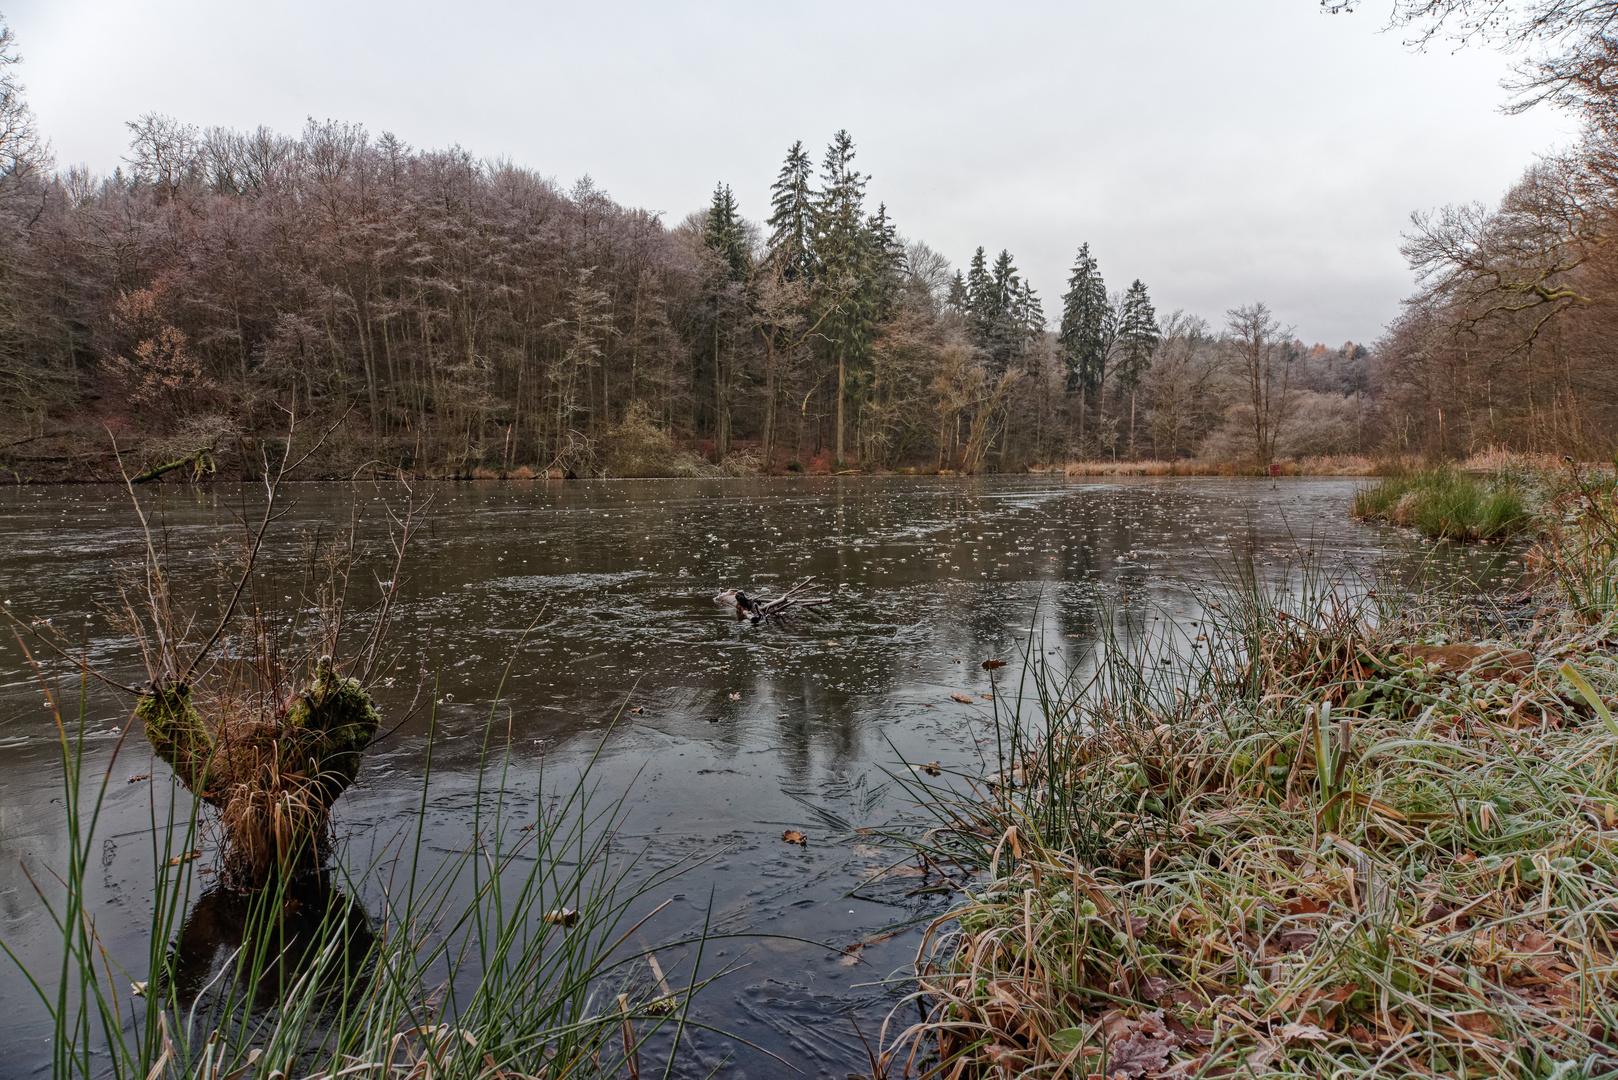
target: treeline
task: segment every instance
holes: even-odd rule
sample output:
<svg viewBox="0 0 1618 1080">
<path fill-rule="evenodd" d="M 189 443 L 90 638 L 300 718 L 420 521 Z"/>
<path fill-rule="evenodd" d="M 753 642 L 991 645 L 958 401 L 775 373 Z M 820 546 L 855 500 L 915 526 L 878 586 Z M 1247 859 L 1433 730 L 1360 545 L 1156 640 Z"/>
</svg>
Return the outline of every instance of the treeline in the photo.
<svg viewBox="0 0 1618 1080">
<path fill-rule="evenodd" d="M 1143 282 L 1110 292 L 1087 246 L 1081 246 L 1054 326 L 1009 252 L 977 252 L 963 271 L 922 242 L 904 238 L 884 203 L 872 206 L 851 136 L 840 131 L 816 163 L 800 142 L 788 150 L 763 221 L 745 219 L 728 186 L 718 185 L 710 206 L 677 223 L 617 203 L 586 179 L 565 190 L 531 170 L 448 151 L 420 151 L 352 124 L 311 121 L 299 135 L 198 128 L 155 114 L 132 124 L 126 164 L 108 177 L 54 170 L 14 79 L 9 32 L 0 62 L 0 467 L 21 478 L 107 474 L 110 431 L 137 470 L 182 461 L 189 470 L 251 471 L 295 415 L 306 432 L 345 416 L 316 459 L 333 476 L 375 467 L 441 475 L 559 472 L 569 475 L 910 467 L 981 471 L 1069 459 L 1204 456 L 1263 462 L 1279 455 L 1361 452 L 1377 442 L 1364 348 L 1305 348 L 1259 304 L 1232 311 L 1221 328 L 1179 311 L 1160 320 Z"/>
<path fill-rule="evenodd" d="M 1378 345 L 1372 377 L 1378 393 L 1383 446 L 1389 450 L 1451 459 L 1496 446 L 1592 459 L 1609 457 L 1618 446 L 1618 369 L 1612 361 L 1618 333 L 1618 255 L 1609 244 L 1618 214 L 1618 42 L 1618 4 L 1610 0 L 1525 0 L 1477 5 L 1460 0 L 1394 0 L 1391 21 L 1415 45 L 1436 41 L 1498 47 L 1516 57 L 1508 113 L 1535 107 L 1562 107 L 1583 122 L 1582 138 L 1568 150 L 1544 156 L 1492 208 L 1477 203 L 1415 216 L 1403 250 L 1421 285 Z M 1355 9 L 1358 0 L 1326 0 L 1328 10 Z"/>
</svg>

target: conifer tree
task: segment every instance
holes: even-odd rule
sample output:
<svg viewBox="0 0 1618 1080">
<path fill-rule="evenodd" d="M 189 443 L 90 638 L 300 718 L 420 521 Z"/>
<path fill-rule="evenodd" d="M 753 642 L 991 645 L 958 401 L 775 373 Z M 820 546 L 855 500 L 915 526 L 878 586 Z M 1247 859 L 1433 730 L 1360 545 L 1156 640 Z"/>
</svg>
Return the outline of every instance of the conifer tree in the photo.
<svg viewBox="0 0 1618 1080">
<path fill-rule="evenodd" d="M 730 280 L 734 282 L 746 281 L 751 269 L 751 257 L 748 247 L 746 231 L 731 190 L 727 184 L 718 184 L 714 192 L 703 236 L 704 245 L 716 252 L 725 262 Z"/>
<path fill-rule="evenodd" d="M 1058 339 L 1068 374 L 1067 387 L 1070 392 L 1094 392 L 1101 387 L 1106 374 L 1108 327 L 1111 313 L 1104 282 L 1086 243 L 1080 247 L 1063 299 L 1063 312 Z"/>
<path fill-rule="evenodd" d="M 1143 282 L 1136 278 L 1119 307 L 1117 323 L 1118 359 L 1115 378 L 1120 390 L 1127 390 L 1130 396 L 1130 455 L 1134 456 L 1136 406 L 1136 398 L 1139 385 L 1150 365 L 1160 339 L 1160 332 L 1154 310 Z"/>
<path fill-rule="evenodd" d="M 970 305 L 968 289 L 965 280 L 961 271 L 957 269 L 949 285 L 946 301 L 946 307 L 960 315 L 966 316 Z"/>
<path fill-rule="evenodd" d="M 811 186 L 811 161 L 800 140 L 794 142 L 771 189 L 771 216 L 766 220 L 771 232 L 768 243 L 770 255 L 784 281 L 812 279 L 814 270 L 814 220 L 816 195 Z"/>
<path fill-rule="evenodd" d="M 745 284 L 751 276 L 752 267 L 746 228 L 729 185 L 719 184 L 714 191 L 703 233 L 703 244 L 718 257 L 717 274 L 706 292 L 711 325 L 704 352 L 709 353 L 697 377 L 711 379 L 716 457 L 722 458 L 730 450 L 731 408 L 730 387 L 736 380 L 736 342 L 746 311 Z"/>
<path fill-rule="evenodd" d="M 983 314 L 985 330 L 982 346 L 988 354 L 992 372 L 1001 373 L 1008 369 L 1014 357 L 1020 354 L 1026 339 L 1026 332 L 1018 316 L 1017 299 L 1021 289 L 1021 280 L 1008 250 L 1002 249 L 996 259 L 990 272 L 990 288 L 987 306 Z"/>
<path fill-rule="evenodd" d="M 979 246 L 971 259 L 964 283 L 966 305 L 964 310 L 968 332 L 975 344 L 982 348 L 992 321 L 993 303 L 993 283 L 987 267 L 985 249 Z"/>
<path fill-rule="evenodd" d="M 877 212 L 867 219 L 865 234 L 867 248 L 865 262 L 870 281 L 872 313 L 873 320 L 880 321 L 888 316 L 901 286 L 906 267 L 904 250 L 894 226 L 888 216 L 885 203 L 879 203 Z"/>
<path fill-rule="evenodd" d="M 1013 309 L 1013 318 L 1024 340 L 1032 340 L 1045 332 L 1046 324 L 1042 303 L 1026 279 L 1017 293 Z"/>
<path fill-rule="evenodd" d="M 873 336 L 873 308 L 871 290 L 870 257 L 873 247 L 863 211 L 864 188 L 868 179 L 851 165 L 855 156 L 853 140 L 846 130 L 839 130 L 828 147 L 821 168 L 821 187 L 814 205 L 814 234 L 820 311 L 825 312 L 821 330 L 836 366 L 836 460 L 843 461 L 846 444 L 846 402 L 850 367 L 862 367 Z"/>
<path fill-rule="evenodd" d="M 1139 384 L 1149 366 L 1160 336 L 1154 309 L 1145 285 L 1137 278 L 1125 295 L 1118 314 L 1118 355 L 1115 377 L 1120 386 L 1133 391 Z"/>
</svg>

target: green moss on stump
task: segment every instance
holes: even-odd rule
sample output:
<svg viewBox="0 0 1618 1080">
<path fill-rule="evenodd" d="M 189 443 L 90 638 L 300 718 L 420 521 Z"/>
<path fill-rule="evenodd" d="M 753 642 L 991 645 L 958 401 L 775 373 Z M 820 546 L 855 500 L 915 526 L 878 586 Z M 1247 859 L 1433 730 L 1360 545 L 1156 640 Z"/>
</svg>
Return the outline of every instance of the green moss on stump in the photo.
<svg viewBox="0 0 1618 1080">
<path fill-rule="evenodd" d="M 324 831 L 331 805 L 356 779 L 364 750 L 380 727 L 380 715 L 358 681 L 337 675 L 328 656 L 321 658 L 313 680 L 270 718 L 234 716 L 205 719 L 193 705 L 189 685 L 155 687 L 137 706 L 136 713 L 153 748 L 191 792 L 220 809 L 227 842 L 227 861 L 239 876 L 260 883 L 272 867 L 308 864 Z"/>
<path fill-rule="evenodd" d="M 282 724 L 285 731 L 284 745 L 293 748 L 298 757 L 286 763 L 297 771 L 297 764 L 307 764 L 305 775 L 330 791 L 328 805 L 355 781 L 361 762 L 362 752 L 380 728 L 380 717 L 369 696 L 355 679 L 344 679 L 333 671 L 328 658 L 322 657 L 310 687 L 290 701 Z"/>
</svg>

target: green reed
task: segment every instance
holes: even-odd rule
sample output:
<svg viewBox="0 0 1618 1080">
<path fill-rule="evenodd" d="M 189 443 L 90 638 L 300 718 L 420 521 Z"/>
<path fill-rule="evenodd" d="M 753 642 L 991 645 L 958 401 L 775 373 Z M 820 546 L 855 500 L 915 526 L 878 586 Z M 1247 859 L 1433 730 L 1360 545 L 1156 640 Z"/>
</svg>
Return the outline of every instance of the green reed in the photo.
<svg viewBox="0 0 1618 1080">
<path fill-rule="evenodd" d="M 206 1080 L 289 1077 L 588 1077 L 641 1074 L 643 1049 L 655 1044 L 662 1075 L 672 1075 L 692 994 L 703 986 L 691 968 L 676 987 L 639 935 L 661 906 L 653 902 L 684 866 L 646 871 L 613 849 L 623 798 L 603 798 L 585 765 L 552 788 L 544 766 L 526 798 L 512 789 L 509 743 L 501 753 L 490 722 L 470 808 L 469 840 L 448 856 L 432 851 L 424 830 L 434 779 L 430 754 L 439 734 L 433 722 L 415 824 L 370 865 L 352 870 L 340 858 L 325 880 L 275 878 L 263 889 L 233 899 L 243 914 L 239 944 L 198 991 L 182 990 L 178 941 L 198 888 L 188 854 L 207 833 L 194 801 L 170 778 L 166 799 L 152 800 L 152 863 L 155 886 L 146 956 L 131 964 L 98 936 L 86 879 L 117 753 L 98 776 L 89 770 L 83 709 L 75 723 L 58 718 L 67 845 L 57 890 L 41 886 L 38 894 L 61 938 L 61 963 L 54 976 L 24 968 L 12 943 L 2 942 L 53 1021 L 53 1077 L 202 1078 Z M 701 936 L 657 945 L 672 948 L 703 947 Z"/>
<path fill-rule="evenodd" d="M 1389 472 L 1373 484 L 1356 491 L 1352 510 L 1356 517 L 1377 519 L 1413 528 L 1432 539 L 1473 540 L 1502 538 L 1527 530 L 1533 522 L 1523 486 L 1516 478 L 1503 475 L 1483 478 L 1443 466 L 1414 470 Z"/>
</svg>

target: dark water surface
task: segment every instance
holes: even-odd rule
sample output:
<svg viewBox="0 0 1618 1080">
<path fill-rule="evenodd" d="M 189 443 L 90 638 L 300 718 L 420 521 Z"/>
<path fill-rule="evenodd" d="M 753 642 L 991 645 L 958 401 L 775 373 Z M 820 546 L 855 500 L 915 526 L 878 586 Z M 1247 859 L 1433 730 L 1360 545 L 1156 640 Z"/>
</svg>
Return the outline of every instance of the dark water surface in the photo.
<svg viewBox="0 0 1618 1080">
<path fill-rule="evenodd" d="M 1053 664 L 1082 663 L 1102 600 L 1136 621 L 1196 610 L 1184 583 L 1208 580 L 1236 543 L 1254 542 L 1260 564 L 1278 568 L 1311 537 L 1332 566 L 1368 566 L 1400 538 L 1348 519 L 1354 481 L 1201 479 L 1082 482 L 1032 478 L 940 479 L 832 477 L 789 480 L 643 481 L 439 485 L 411 553 L 393 640 L 437 670 L 440 730 L 426 821 L 434 851 L 464 845 L 482 738 L 500 676 L 516 656 L 497 715 L 515 744 L 508 790 L 537 792 L 537 769 L 575 768 L 603 744 L 595 774 L 604 792 L 629 792 L 618 849 L 637 851 L 648 869 L 693 856 L 707 859 L 653 899 L 676 899 L 642 935 L 649 944 L 699 929 L 710 913 L 715 930 L 786 936 L 710 944 L 705 970 L 735 968 L 700 997 L 694 1014 L 788 1060 L 805 1076 L 842 1077 L 866 1065 L 851 1017 L 873 1040 L 916 946 L 915 932 L 901 933 L 849 957 L 836 952 L 943 904 L 914 877 L 892 876 L 849 894 L 888 859 L 855 832 L 916 812 L 887 776 L 908 760 L 977 769 L 989 715 L 987 657 L 1008 659 L 1001 682 L 1016 687 L 1018 653 L 1032 638 Z M 139 660 L 98 610 L 116 599 L 116 570 L 138 564 L 142 542 L 126 498 L 114 488 L 63 487 L 0 490 L 0 598 L 14 615 L 50 618 L 106 670 L 132 684 L 144 678 Z M 64 843 L 57 734 L 15 642 L 0 648 L 0 936 L 54 979 L 53 931 L 26 876 L 60 864 Z M 165 771 L 140 739 L 123 749 L 99 837 L 89 905 L 103 939 L 144 979 L 154 786 L 124 777 Z M 427 724 L 411 722 L 375 749 L 333 816 L 346 851 L 361 864 L 415 819 Z M 292 581 L 304 534 L 343 531 L 357 507 L 369 556 L 380 572 L 385 503 L 399 504 L 401 492 L 368 486 L 298 485 L 265 561 Z M 176 561 L 207 570 L 237 508 L 258 505 L 259 492 L 221 487 L 150 492 Z M 43 1066 L 48 1020 L 18 977 L 0 978 L 0 1075 L 29 1075 Z M 770 594 L 811 573 L 833 603 L 786 626 L 744 626 L 726 618 L 710 597 L 729 586 Z M 781 1065 L 756 1050 L 702 1033 L 692 1039 L 694 1074 L 728 1059 L 723 1076 L 784 1076 Z M 92 692 L 93 766 L 102 769 L 130 704 Z M 413 660 L 380 699 L 386 726 L 415 688 Z M 662 961 L 684 983 L 691 951 L 673 949 Z M 781 842 L 788 827 L 808 834 L 806 849 Z"/>
</svg>

